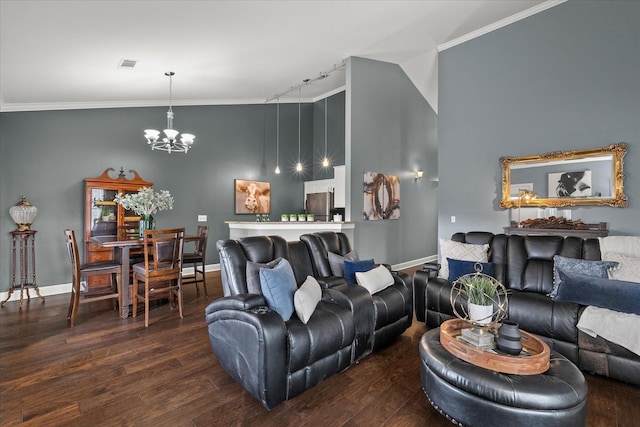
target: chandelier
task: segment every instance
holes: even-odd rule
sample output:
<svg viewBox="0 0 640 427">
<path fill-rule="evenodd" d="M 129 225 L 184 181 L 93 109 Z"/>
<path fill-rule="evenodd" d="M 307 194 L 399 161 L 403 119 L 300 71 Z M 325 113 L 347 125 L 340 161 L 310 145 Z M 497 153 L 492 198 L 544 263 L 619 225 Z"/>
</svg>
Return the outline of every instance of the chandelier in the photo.
<svg viewBox="0 0 640 427">
<path fill-rule="evenodd" d="M 185 133 L 180 135 L 178 131 L 173 128 L 173 122 L 174 114 L 172 110 L 172 77 L 176 74 L 173 72 L 166 72 L 165 75 L 169 77 L 170 81 L 169 88 L 169 109 L 167 112 L 167 128 L 163 131 L 166 136 L 160 139 L 160 131 L 153 129 L 145 129 L 144 134 L 148 144 L 152 150 L 156 150 L 167 151 L 168 153 L 177 152 L 182 152 L 187 153 L 196 138 L 193 134 Z"/>
</svg>

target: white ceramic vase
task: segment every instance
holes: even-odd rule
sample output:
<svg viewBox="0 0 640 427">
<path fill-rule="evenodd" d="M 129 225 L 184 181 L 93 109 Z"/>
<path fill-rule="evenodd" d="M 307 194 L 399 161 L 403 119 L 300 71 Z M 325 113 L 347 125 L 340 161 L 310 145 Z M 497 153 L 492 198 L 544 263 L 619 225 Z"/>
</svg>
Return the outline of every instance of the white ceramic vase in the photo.
<svg viewBox="0 0 640 427">
<path fill-rule="evenodd" d="M 468 304 L 469 319 L 480 325 L 489 325 L 492 321 L 493 309 L 493 305 L 481 305 L 469 303 Z"/>
</svg>

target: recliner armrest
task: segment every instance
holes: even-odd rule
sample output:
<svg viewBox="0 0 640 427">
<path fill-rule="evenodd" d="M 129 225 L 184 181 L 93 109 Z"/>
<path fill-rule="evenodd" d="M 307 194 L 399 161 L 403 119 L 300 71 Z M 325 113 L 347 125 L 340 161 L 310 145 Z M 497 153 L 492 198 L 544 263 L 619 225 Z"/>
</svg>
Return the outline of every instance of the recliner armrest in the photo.
<svg viewBox="0 0 640 427">
<path fill-rule="evenodd" d="M 429 278 L 436 277 L 441 267 L 441 264 L 436 262 L 428 262 L 430 263 L 425 263 L 422 268 L 422 271 L 424 271 L 428 272 Z"/>
<path fill-rule="evenodd" d="M 207 315 L 216 311 L 224 309 L 244 310 L 247 311 L 262 306 L 266 306 L 267 304 L 263 296 L 256 294 L 249 294 L 247 293 L 224 297 L 214 301 L 207 306 L 204 313 Z"/>
<path fill-rule="evenodd" d="M 345 285 L 346 281 L 344 277 L 336 276 L 327 276 L 325 277 L 317 277 L 316 279 L 320 285 L 322 289 L 329 289 L 339 285 Z"/>
</svg>

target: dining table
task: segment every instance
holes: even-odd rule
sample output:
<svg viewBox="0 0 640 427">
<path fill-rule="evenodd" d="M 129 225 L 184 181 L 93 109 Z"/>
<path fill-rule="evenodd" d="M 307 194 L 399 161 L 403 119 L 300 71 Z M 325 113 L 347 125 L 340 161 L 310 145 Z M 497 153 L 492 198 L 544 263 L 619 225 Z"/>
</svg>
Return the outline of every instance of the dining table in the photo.
<svg viewBox="0 0 640 427">
<path fill-rule="evenodd" d="M 122 268 L 122 303 L 120 309 L 120 316 L 124 319 L 128 318 L 130 311 L 130 306 L 132 303 L 132 284 L 129 280 L 131 267 L 131 249 L 140 249 L 144 247 L 144 238 L 133 238 L 130 236 L 104 235 L 106 236 L 97 236 L 91 237 L 91 241 L 105 248 L 113 248 L 115 260 L 120 260 Z M 197 235 L 184 236 L 184 242 L 194 242 L 201 238 Z"/>
</svg>

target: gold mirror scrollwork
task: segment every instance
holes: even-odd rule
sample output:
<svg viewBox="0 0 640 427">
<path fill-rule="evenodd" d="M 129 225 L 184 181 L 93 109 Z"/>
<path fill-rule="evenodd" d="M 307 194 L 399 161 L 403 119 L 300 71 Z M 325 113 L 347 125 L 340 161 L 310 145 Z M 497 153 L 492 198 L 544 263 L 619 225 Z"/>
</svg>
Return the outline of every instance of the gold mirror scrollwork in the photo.
<svg viewBox="0 0 640 427">
<path fill-rule="evenodd" d="M 521 157 L 500 157 L 500 162 L 502 170 L 502 198 L 500 202 L 500 208 L 525 207 L 556 207 L 593 205 L 598 206 L 627 207 L 627 198 L 623 192 L 623 158 L 627 151 L 627 143 L 618 143 L 604 147 L 586 150 L 554 152 L 544 154 Z M 587 169 L 596 164 L 605 169 L 606 173 L 594 173 L 593 188 L 600 186 L 605 190 L 583 196 L 568 195 L 566 191 L 556 191 L 555 182 L 556 175 L 564 177 L 567 173 L 556 172 L 566 166 L 568 171 L 582 168 Z M 520 175 L 516 182 L 512 182 L 513 175 Z M 522 198 L 521 194 L 527 194 L 526 198 Z M 605 182 L 599 183 L 598 178 Z M 533 181 L 537 182 L 534 189 Z M 591 170 L 588 177 L 591 178 Z M 539 184 L 546 180 L 545 184 Z M 562 186 L 558 183 L 557 188 Z"/>
</svg>

